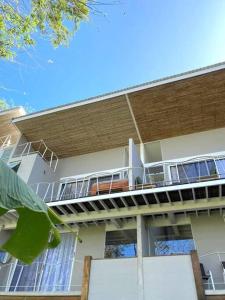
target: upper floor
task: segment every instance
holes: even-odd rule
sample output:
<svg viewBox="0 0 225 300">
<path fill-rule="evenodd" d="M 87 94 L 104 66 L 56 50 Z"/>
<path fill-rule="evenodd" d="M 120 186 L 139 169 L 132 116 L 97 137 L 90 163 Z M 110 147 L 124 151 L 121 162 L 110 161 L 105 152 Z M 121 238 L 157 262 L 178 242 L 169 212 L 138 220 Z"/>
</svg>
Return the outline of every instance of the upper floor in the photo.
<svg viewBox="0 0 225 300">
<path fill-rule="evenodd" d="M 220 64 L 207 68 L 168 78 L 111 94 L 27 115 L 17 115 L 16 119 L 8 122 L 20 135 L 10 155 L 7 159 L 12 166 L 17 165 L 18 173 L 47 202 L 63 201 L 101 196 L 118 193 L 122 193 L 134 195 L 134 191 L 142 194 L 147 189 L 150 195 L 147 201 L 145 197 L 130 203 L 144 204 L 177 201 L 223 195 L 225 141 L 224 143 L 225 122 L 223 115 L 224 99 L 224 84 L 225 74 L 224 65 Z M 130 204 L 122 200 L 122 206 Z M 3 145 L 8 145 L 7 138 Z"/>
</svg>

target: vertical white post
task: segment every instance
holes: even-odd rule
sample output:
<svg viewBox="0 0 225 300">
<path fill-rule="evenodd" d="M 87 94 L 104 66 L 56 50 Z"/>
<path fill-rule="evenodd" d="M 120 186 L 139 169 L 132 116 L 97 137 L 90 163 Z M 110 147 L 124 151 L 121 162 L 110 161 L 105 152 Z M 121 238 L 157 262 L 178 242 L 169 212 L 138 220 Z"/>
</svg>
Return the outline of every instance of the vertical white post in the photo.
<svg viewBox="0 0 225 300">
<path fill-rule="evenodd" d="M 138 271 L 137 269 L 138 283 L 138 300 L 144 300 L 144 285 L 143 266 L 143 257 L 149 255 L 149 251 L 148 234 L 148 230 L 147 230 L 144 217 L 138 214 L 137 219 L 137 265 Z"/>
<path fill-rule="evenodd" d="M 140 158 L 143 164 L 145 163 L 145 147 L 143 143 L 141 143 L 140 146 Z"/>
</svg>

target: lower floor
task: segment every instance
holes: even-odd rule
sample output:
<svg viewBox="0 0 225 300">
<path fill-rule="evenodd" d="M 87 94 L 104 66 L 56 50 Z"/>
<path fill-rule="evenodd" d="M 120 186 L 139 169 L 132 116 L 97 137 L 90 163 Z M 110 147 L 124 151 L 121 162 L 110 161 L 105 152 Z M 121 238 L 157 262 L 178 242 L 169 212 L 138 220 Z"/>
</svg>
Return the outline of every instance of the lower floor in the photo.
<svg viewBox="0 0 225 300">
<path fill-rule="evenodd" d="M 182 215 L 166 214 L 153 217 L 138 215 L 134 218 L 121 218 L 89 225 L 86 223 L 76 228 L 83 243 L 76 241 L 74 234 L 62 231 L 62 243 L 55 249 L 48 250 L 44 253 L 31 265 L 25 265 L 4 253 L 0 253 L 0 293 L 19 293 L 23 292 L 42 293 L 71 293 L 79 295 L 82 287 L 83 268 L 84 256 L 91 256 L 96 270 L 96 279 L 100 278 L 103 283 L 108 270 L 113 275 L 115 265 L 117 275 L 121 273 L 121 281 L 127 278 L 128 282 L 144 283 L 147 279 L 148 284 L 152 275 L 156 276 L 161 284 L 169 284 L 172 274 L 176 275 L 186 271 L 181 268 L 189 267 L 188 256 L 193 250 L 197 250 L 199 260 L 203 286 L 206 291 L 214 291 L 225 290 L 225 229 L 224 216 L 217 211 L 209 213 Z M 1 230 L 0 235 L 0 240 L 4 241 L 11 234 L 10 230 Z M 184 276 L 180 278 L 185 286 L 189 279 Z M 147 277 L 143 279 L 143 271 Z M 154 257 L 159 259 L 152 261 Z M 175 255 L 178 259 L 174 260 Z M 183 258 L 179 259 L 181 254 Z M 110 278 L 106 280 L 115 280 Z"/>
</svg>

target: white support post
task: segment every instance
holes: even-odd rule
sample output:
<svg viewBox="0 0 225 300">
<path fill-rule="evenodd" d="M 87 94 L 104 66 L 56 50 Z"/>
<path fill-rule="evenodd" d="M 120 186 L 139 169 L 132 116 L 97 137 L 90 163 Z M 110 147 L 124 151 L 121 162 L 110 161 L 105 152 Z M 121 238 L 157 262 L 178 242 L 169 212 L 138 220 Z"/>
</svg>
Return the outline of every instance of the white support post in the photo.
<svg viewBox="0 0 225 300">
<path fill-rule="evenodd" d="M 145 163 L 145 147 L 143 143 L 141 143 L 140 146 L 140 158 L 143 164 Z"/>
<path fill-rule="evenodd" d="M 144 217 L 138 214 L 137 219 L 137 265 L 138 271 L 137 269 L 138 278 L 137 283 L 138 281 L 138 300 L 144 300 L 144 286 L 143 267 L 143 257 L 149 255 L 149 250 L 148 235 L 148 231 L 146 227 L 146 223 Z"/>
</svg>

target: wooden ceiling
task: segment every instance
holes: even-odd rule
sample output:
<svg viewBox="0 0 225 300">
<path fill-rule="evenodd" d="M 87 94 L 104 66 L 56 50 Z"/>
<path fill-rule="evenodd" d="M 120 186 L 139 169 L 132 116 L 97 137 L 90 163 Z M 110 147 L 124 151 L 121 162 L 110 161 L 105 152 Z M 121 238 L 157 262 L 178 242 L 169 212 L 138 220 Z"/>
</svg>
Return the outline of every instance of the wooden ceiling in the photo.
<svg viewBox="0 0 225 300">
<path fill-rule="evenodd" d="M 109 100 L 102 102 L 97 102 L 68 109 L 45 115 L 35 118 L 28 119 L 23 121 L 16 122 L 16 125 L 29 141 L 43 139 L 49 148 L 57 154 L 59 158 L 72 156 L 114 148 L 126 145 L 128 145 L 128 140 L 131 136 L 137 143 L 138 141 L 137 133 L 124 96 L 112 99 L 113 101 Z"/>
<path fill-rule="evenodd" d="M 221 70 L 203 75 L 186 79 L 136 92 L 129 95 L 130 100 L 138 127 L 142 138 L 143 142 L 165 139 L 166 138 L 224 127 L 225 127 L 225 70 Z"/>
<path fill-rule="evenodd" d="M 15 118 L 22 116 L 25 114 L 25 111 L 20 107 L 0 112 L 0 137 L 2 137 L 8 135 L 12 135 L 12 143 L 16 141 L 17 138 L 20 133 L 19 131 L 14 124 L 11 123 L 12 119 Z"/>
<path fill-rule="evenodd" d="M 154 141 L 176 136 L 225 127 L 225 69 L 152 87 L 141 89 L 135 92 L 125 91 L 123 95 L 116 97 L 112 94 L 112 97 L 96 102 L 81 104 L 74 107 L 58 109 L 42 114 L 16 120 L 15 124 L 29 141 L 43 139 L 52 150 L 60 157 L 67 157 L 114 148 L 127 145 L 129 138 L 133 138 L 137 144 L 139 141 L 134 123 L 125 95 L 128 94 L 136 123 L 140 133 L 143 142 Z"/>
</svg>

